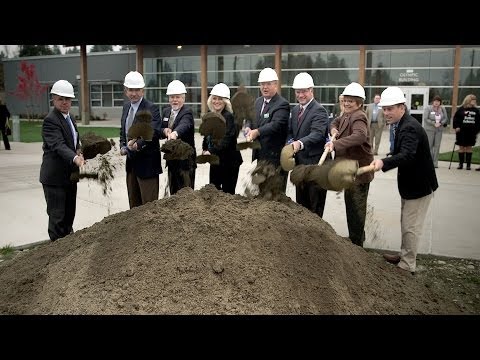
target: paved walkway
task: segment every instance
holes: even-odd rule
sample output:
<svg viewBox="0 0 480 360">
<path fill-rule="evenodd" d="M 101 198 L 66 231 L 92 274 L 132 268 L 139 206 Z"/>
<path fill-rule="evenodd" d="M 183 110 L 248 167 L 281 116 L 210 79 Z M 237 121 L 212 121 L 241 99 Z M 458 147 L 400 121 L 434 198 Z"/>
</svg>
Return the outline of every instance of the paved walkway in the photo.
<svg viewBox="0 0 480 360">
<path fill-rule="evenodd" d="M 480 172 L 461 170 L 456 170 L 456 163 L 449 171 L 447 162 L 439 162 L 437 173 L 440 185 L 435 195 L 429 210 L 419 251 L 420 253 L 480 259 L 480 220 Z M 42 154 L 41 143 L 20 143 L 12 142 L 12 151 L 4 151 L 3 142 L 0 146 L 0 246 L 22 246 L 48 239 L 46 207 L 42 187 L 38 180 Z M 397 188 L 395 169 L 386 173 L 378 172 L 371 184 L 368 201 L 367 226 L 367 240 L 364 246 L 377 249 L 398 250 L 400 246 L 400 199 Z M 125 181 L 124 158 L 117 155 L 115 159 L 121 163 L 116 168 L 110 196 L 104 197 L 99 184 L 83 180 L 79 184 L 78 190 L 77 211 L 73 229 L 78 230 L 92 225 L 110 214 L 128 210 L 128 201 Z M 328 191 L 324 218 L 340 236 L 348 236 L 343 198 L 343 193 Z M 249 171 L 252 167 L 250 150 L 242 150 L 244 162 L 241 167 L 236 193 L 243 194 Z M 209 164 L 200 164 L 197 169 L 195 189 L 199 189 L 208 183 Z M 454 135 L 445 132 L 441 146 L 441 152 L 450 151 L 453 147 Z M 383 157 L 388 150 L 388 130 L 384 131 L 378 157 Z M 91 121 L 90 126 L 119 126 L 119 120 L 104 121 Z M 289 181 L 286 194 L 295 200 L 294 187 Z M 166 184 L 165 175 L 160 175 L 161 198 Z M 196 143 L 199 151 L 201 144 L 201 136 L 196 134 Z"/>
</svg>

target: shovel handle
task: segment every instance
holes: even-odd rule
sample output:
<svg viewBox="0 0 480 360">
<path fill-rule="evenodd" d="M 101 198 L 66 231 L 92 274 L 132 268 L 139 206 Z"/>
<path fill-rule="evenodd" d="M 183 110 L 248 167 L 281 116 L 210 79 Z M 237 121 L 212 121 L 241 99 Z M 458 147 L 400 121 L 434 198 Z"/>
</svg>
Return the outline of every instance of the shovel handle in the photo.
<svg viewBox="0 0 480 360">
<path fill-rule="evenodd" d="M 318 163 L 318 165 L 322 165 L 324 162 L 329 152 L 329 148 L 326 148 L 323 153 Z"/>
<path fill-rule="evenodd" d="M 329 152 L 329 150 L 330 149 L 326 148 L 323 153 L 319 161 L 318 165 L 322 165 L 326 159 L 327 156 Z M 336 132 L 331 138 L 330 141 L 334 141 L 337 134 Z"/>
<path fill-rule="evenodd" d="M 375 170 L 375 166 L 373 165 L 368 165 L 366 166 L 365 166 L 358 168 L 356 175 L 358 176 L 364 174 L 368 172 L 371 172 Z"/>
</svg>

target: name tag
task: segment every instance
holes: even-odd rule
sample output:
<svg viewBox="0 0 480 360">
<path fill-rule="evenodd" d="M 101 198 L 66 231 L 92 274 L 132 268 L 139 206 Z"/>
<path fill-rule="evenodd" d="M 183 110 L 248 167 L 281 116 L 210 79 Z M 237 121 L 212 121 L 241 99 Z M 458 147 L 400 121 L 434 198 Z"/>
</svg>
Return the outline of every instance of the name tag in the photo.
<svg viewBox="0 0 480 360">
<path fill-rule="evenodd" d="M 162 119 L 164 120 L 162 121 L 168 122 L 169 120 L 170 119 L 166 117 Z"/>
<path fill-rule="evenodd" d="M 431 115 L 435 115 L 435 112 L 433 111 L 432 110 Z"/>
<path fill-rule="evenodd" d="M 269 117 L 269 113 L 265 113 L 264 115 L 264 119 L 268 119 Z"/>
</svg>

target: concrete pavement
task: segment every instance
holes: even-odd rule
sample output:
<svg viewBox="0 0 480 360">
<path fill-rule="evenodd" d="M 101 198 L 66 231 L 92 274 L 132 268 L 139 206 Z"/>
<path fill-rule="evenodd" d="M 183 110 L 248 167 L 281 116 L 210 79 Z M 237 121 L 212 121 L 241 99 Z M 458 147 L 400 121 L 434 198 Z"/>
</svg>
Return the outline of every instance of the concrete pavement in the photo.
<svg viewBox="0 0 480 360">
<path fill-rule="evenodd" d="M 420 247 L 418 253 L 480 259 L 480 223 L 479 219 L 480 207 L 480 172 L 461 170 L 457 170 L 455 162 L 448 170 L 449 162 L 439 162 L 437 174 L 440 185 L 430 206 Z M 20 143 L 12 142 L 12 151 L 5 151 L 2 142 L 0 149 L 0 247 L 9 246 L 21 247 L 48 239 L 47 226 L 48 220 L 42 187 L 38 180 L 42 154 L 41 143 Z M 396 181 L 396 169 L 385 173 L 377 171 L 369 192 L 366 230 L 367 234 L 366 247 L 389 250 L 398 250 L 400 246 L 400 201 Z M 109 196 L 103 196 L 100 185 L 91 181 L 83 180 L 79 182 L 77 200 L 77 211 L 73 229 L 78 230 L 92 225 L 110 214 L 128 210 L 128 201 L 125 180 L 124 159 L 117 154 L 113 157 L 118 163 Z M 348 236 L 343 195 L 329 190 L 327 197 L 324 219 L 342 236 Z M 236 190 L 237 194 L 243 194 L 251 167 L 251 150 L 242 150 L 244 163 L 241 167 Z M 195 189 L 199 189 L 208 183 L 209 164 L 198 164 Z M 446 132 L 441 143 L 441 152 L 450 151 L 453 147 L 454 135 Z M 389 147 L 387 129 L 383 134 L 378 157 L 384 157 Z M 107 121 L 91 122 L 90 126 L 118 126 L 119 121 Z M 160 175 L 160 199 L 166 184 L 166 175 Z M 288 181 L 287 195 L 295 199 L 294 186 Z M 196 134 L 195 142 L 199 151 L 201 146 L 201 136 Z M 474 164 L 473 170 L 479 166 Z"/>
</svg>

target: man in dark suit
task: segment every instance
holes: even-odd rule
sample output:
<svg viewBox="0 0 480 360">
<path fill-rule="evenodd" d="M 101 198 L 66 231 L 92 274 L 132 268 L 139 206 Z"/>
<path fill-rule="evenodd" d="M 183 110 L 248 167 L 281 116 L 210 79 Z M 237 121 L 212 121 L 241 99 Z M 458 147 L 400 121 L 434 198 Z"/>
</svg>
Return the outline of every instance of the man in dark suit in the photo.
<svg viewBox="0 0 480 360">
<path fill-rule="evenodd" d="M 194 189 L 196 166 L 196 150 L 194 140 L 195 131 L 193 113 L 190 108 L 184 105 L 185 101 L 186 87 L 180 80 L 174 80 L 168 84 L 166 94 L 169 98 L 169 106 L 164 109 L 162 113 L 162 138 L 169 140 L 180 139 L 191 146 L 193 148 L 193 152 L 189 159 L 181 160 L 167 160 L 166 165 L 168 169 L 169 190 L 171 195 L 175 194 L 179 190 L 184 187 L 190 187 Z"/>
<path fill-rule="evenodd" d="M 268 68 L 264 68 L 259 75 L 258 81 L 262 95 L 256 99 L 254 106 L 255 112 L 256 123 L 246 123 L 245 136 L 252 141 L 258 138 L 261 145 L 261 149 L 254 149 L 252 152 L 252 161 L 257 160 L 265 160 L 272 164 L 276 167 L 280 167 L 280 157 L 281 151 L 286 142 L 288 127 L 288 122 L 290 114 L 289 102 L 278 93 L 278 77 L 274 69 Z M 284 180 L 284 193 L 286 190 L 286 184 L 288 173 L 281 169 L 280 173 Z"/>
<path fill-rule="evenodd" d="M 6 105 L 0 102 L 0 131 L 2 135 L 3 143 L 4 141 L 5 150 L 11 150 L 11 148 L 8 137 L 6 132 L 6 128 L 7 122 L 11 115 Z"/>
<path fill-rule="evenodd" d="M 313 78 L 307 73 L 303 72 L 298 74 L 295 78 L 292 87 L 295 91 L 296 97 L 299 104 L 293 108 L 289 122 L 287 137 L 292 144 L 295 154 L 295 163 L 307 165 L 318 164 L 320 158 L 323 152 L 328 128 L 328 114 L 325 108 L 314 99 L 313 89 L 314 85 Z M 327 191 L 313 182 L 306 182 L 296 187 L 296 202 L 304 206 L 321 217 L 323 216 Z"/>
<path fill-rule="evenodd" d="M 73 87 L 67 80 L 59 80 L 53 86 L 50 92 L 52 94 L 53 108 L 43 121 L 42 131 L 43 145 L 43 158 L 40 170 L 40 180 L 42 184 L 47 205 L 47 213 L 49 217 L 48 232 L 52 242 L 73 232 L 73 225 L 76 209 L 76 201 L 78 177 L 72 177 L 77 180 L 71 180 L 72 172 L 79 172 L 79 167 L 86 163 L 80 151 L 79 134 L 75 123 L 69 113 L 74 95 Z"/>
<path fill-rule="evenodd" d="M 159 140 L 160 136 L 160 115 L 158 106 L 144 98 L 144 91 L 145 83 L 142 75 L 136 71 L 131 71 L 125 76 L 124 89 L 126 95 L 130 101 L 124 105 L 121 118 L 120 143 L 120 151 L 122 155 L 126 155 L 126 181 L 130 208 L 136 207 L 158 199 L 159 191 L 159 176 L 162 172 Z M 151 125 L 153 128 L 153 135 L 151 140 L 142 138 L 132 139 L 128 137 L 128 129 L 137 122 L 136 114 L 146 112 L 151 112 L 152 118 Z"/>
<path fill-rule="evenodd" d="M 399 87 L 389 87 L 382 92 L 379 106 L 383 107 L 384 117 L 394 130 L 394 149 L 391 157 L 372 161 L 376 171 L 380 170 L 385 171 L 398 167 L 397 179 L 401 202 L 401 224 L 402 238 L 400 255 L 394 255 L 384 254 L 384 258 L 391 263 L 397 264 L 398 268 L 414 274 L 416 267 L 416 260 L 417 250 L 424 222 L 434 191 L 438 188 L 438 184 L 429 146 L 428 138 L 424 129 L 418 121 L 407 113 L 404 94 Z"/>
</svg>

